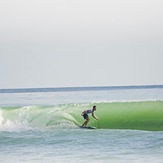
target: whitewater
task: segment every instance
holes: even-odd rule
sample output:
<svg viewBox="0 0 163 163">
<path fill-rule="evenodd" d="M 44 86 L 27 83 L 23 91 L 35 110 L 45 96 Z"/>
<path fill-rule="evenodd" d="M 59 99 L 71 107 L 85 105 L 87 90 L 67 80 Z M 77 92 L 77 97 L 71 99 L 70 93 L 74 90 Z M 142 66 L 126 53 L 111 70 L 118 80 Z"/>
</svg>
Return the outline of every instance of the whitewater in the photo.
<svg viewBox="0 0 163 163">
<path fill-rule="evenodd" d="M 17 163 L 22 162 L 31 162 L 35 163 L 52 162 L 94 162 L 111 162 L 115 163 L 128 161 L 133 163 L 142 162 L 161 163 L 163 158 L 162 154 L 163 150 L 163 86 L 136 86 L 114 87 L 100 87 L 56 88 L 44 88 L 22 89 L 0 89 L 0 161 L 6 163 L 13 161 Z M 90 130 L 80 129 L 78 126 L 82 124 L 84 120 L 81 114 L 85 109 L 89 109 L 94 105 L 98 106 L 95 115 L 100 119 L 97 121 L 90 116 L 89 126 L 95 126 L 97 130 Z"/>
</svg>

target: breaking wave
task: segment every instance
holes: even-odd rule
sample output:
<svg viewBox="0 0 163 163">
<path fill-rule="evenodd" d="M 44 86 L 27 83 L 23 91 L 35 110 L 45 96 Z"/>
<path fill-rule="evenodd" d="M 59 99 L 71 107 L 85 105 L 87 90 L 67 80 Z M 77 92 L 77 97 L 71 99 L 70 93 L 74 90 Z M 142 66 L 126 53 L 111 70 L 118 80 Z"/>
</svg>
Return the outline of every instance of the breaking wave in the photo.
<svg viewBox="0 0 163 163">
<path fill-rule="evenodd" d="M 132 101 L 128 102 L 106 102 L 83 104 L 68 104 L 53 106 L 34 106 L 12 107 L 0 107 L 0 131 L 8 131 L 24 129 L 38 129 L 73 128 L 78 128 L 77 126 L 81 125 L 84 121 L 81 115 L 81 111 L 88 109 L 94 105 L 98 106 L 97 107 L 97 111 L 95 113 L 99 119 L 97 122 L 90 114 L 90 119 L 89 125 L 94 126 L 98 128 L 105 129 L 133 129 L 138 130 L 159 131 L 163 131 L 163 101 Z"/>
</svg>

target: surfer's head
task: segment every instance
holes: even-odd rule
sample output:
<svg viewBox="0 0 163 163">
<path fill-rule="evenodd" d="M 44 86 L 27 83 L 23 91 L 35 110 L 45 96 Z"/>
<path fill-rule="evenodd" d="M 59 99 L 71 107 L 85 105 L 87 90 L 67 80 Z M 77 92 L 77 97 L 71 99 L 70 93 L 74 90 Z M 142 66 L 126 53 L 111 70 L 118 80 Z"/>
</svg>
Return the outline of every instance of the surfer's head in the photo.
<svg viewBox="0 0 163 163">
<path fill-rule="evenodd" d="M 96 106 L 93 106 L 93 111 L 97 110 L 96 109 Z"/>
</svg>

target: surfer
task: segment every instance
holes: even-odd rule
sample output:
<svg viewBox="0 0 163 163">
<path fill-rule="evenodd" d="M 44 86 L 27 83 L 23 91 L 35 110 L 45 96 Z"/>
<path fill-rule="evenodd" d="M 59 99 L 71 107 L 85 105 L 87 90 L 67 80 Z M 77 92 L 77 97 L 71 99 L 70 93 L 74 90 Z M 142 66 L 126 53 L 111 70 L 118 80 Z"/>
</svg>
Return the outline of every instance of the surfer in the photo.
<svg viewBox="0 0 163 163">
<path fill-rule="evenodd" d="M 81 117 L 82 115 L 84 119 L 85 119 L 87 120 L 83 123 L 82 127 L 86 127 L 86 126 L 90 119 L 89 118 L 88 114 L 91 113 L 92 113 L 92 117 L 96 119 L 97 120 L 99 119 L 94 115 L 94 111 L 96 111 L 96 106 L 93 106 L 93 108 L 88 110 L 83 111 L 81 115 Z"/>
</svg>

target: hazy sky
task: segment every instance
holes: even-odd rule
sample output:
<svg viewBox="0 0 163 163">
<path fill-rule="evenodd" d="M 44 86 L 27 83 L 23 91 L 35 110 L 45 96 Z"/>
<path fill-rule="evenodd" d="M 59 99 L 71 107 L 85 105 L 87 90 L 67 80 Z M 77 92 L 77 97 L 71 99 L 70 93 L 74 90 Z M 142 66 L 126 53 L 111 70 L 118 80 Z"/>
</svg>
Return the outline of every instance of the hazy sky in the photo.
<svg viewBox="0 0 163 163">
<path fill-rule="evenodd" d="M 136 85 L 163 84 L 163 0 L 2 0 L 0 6 L 0 88 L 17 88 L 40 87 L 54 87 L 77 86 L 101 86 L 124 85 Z"/>
</svg>

